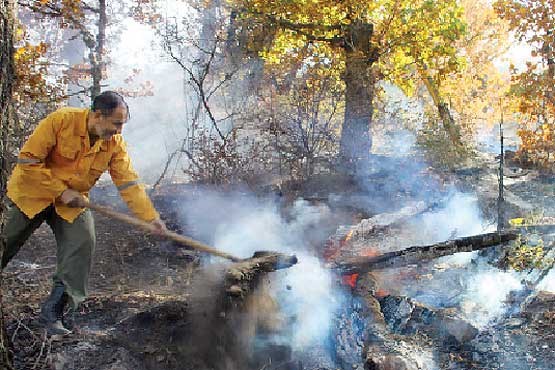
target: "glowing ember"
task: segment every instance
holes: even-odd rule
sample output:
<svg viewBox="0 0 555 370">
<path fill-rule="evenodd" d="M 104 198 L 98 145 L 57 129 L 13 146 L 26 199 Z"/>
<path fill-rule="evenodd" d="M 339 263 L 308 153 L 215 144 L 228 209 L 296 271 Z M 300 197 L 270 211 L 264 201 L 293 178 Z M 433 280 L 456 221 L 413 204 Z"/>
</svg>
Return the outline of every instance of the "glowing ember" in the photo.
<svg viewBox="0 0 555 370">
<path fill-rule="evenodd" d="M 340 251 L 347 245 L 349 241 L 353 236 L 355 230 L 350 230 L 345 236 L 338 241 L 334 240 L 328 240 L 324 249 L 323 255 L 326 260 L 330 261 L 338 257 Z"/>
<path fill-rule="evenodd" d="M 369 257 L 374 257 L 380 255 L 379 251 L 376 249 L 372 247 L 370 247 L 361 251 L 360 255 L 362 256 Z"/>
<path fill-rule="evenodd" d="M 386 290 L 384 289 L 377 289 L 374 295 L 377 298 L 382 298 L 387 296 L 391 294 Z"/>
<path fill-rule="evenodd" d="M 354 231 L 355 230 L 350 230 L 343 240 L 343 244 L 345 244 L 352 238 Z"/>
<path fill-rule="evenodd" d="M 356 283 L 359 275 L 358 273 L 354 273 L 354 274 L 342 276 L 342 282 L 343 284 L 351 286 L 353 288 L 357 287 L 356 286 Z"/>
</svg>

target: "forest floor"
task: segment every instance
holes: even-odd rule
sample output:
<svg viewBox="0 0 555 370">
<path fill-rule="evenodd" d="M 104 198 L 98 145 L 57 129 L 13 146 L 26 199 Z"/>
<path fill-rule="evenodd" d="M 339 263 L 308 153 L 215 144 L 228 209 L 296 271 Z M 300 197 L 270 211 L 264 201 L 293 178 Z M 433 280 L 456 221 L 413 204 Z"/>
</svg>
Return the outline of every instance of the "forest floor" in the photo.
<svg viewBox="0 0 555 370">
<path fill-rule="evenodd" d="M 49 293 L 51 286 L 51 277 L 55 269 L 55 240 L 47 225 L 42 225 L 32 236 L 17 256 L 3 272 L 3 298 L 8 334 L 11 341 L 15 369 L 98 370 L 130 370 L 188 368 L 185 364 L 178 364 L 176 355 L 167 344 L 188 329 L 187 306 L 195 273 L 200 263 L 198 256 L 135 230 L 96 213 L 97 246 L 90 282 L 90 296 L 73 316 L 74 334 L 64 338 L 49 338 L 38 321 L 40 306 Z M 508 182 L 507 189 L 512 195 L 511 217 L 524 210 L 533 212 L 543 208 L 555 211 L 551 204 L 555 197 L 551 178 L 529 170 L 528 176 Z M 450 175 L 458 178 L 463 186 L 479 193 L 484 198 L 483 205 L 491 211 L 496 197 L 495 161 L 490 159 L 489 165 L 480 162 L 478 171 L 463 171 Z M 537 327 L 537 332 L 528 335 L 539 335 L 545 331 L 544 318 L 551 318 L 554 308 L 552 307 L 536 317 L 526 328 Z M 555 343 L 542 344 L 538 339 L 538 355 L 555 348 Z M 156 204 L 163 216 L 165 204 Z M 189 234 L 188 229 L 179 229 L 182 233 Z"/>
</svg>

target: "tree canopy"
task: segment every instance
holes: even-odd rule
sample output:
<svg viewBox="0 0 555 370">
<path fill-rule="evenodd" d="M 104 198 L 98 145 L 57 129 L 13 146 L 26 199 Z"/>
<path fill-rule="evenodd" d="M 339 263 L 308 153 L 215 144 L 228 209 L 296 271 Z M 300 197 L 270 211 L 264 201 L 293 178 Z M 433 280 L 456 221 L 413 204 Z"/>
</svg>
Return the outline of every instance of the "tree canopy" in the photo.
<svg viewBox="0 0 555 370">
<path fill-rule="evenodd" d="M 494 3 L 495 8 L 499 15 L 509 23 L 510 29 L 518 40 L 525 43 L 530 54 L 526 61 L 524 69 L 511 64 L 512 78 L 513 82 L 510 94 L 516 107 L 517 117 L 521 124 L 520 137 L 522 141 L 520 152 L 524 159 L 537 163 L 545 167 L 553 167 L 551 152 L 555 149 L 553 142 L 553 133 L 555 129 L 555 96 L 554 92 L 555 74 L 555 61 L 554 57 L 555 37 L 555 19 L 553 14 L 555 2 L 551 1 L 531 1 L 499 0 Z"/>
<path fill-rule="evenodd" d="M 376 82 L 384 79 L 395 83 L 409 93 L 414 92 L 415 83 L 412 72 L 416 69 L 426 70 L 429 76 L 438 83 L 447 74 L 459 68 L 460 64 L 455 43 L 464 33 L 465 29 L 462 10 L 456 1 L 435 2 L 426 0 L 418 1 L 316 1 L 312 0 L 294 1 L 278 1 L 228 0 L 248 25 L 256 22 L 263 29 L 274 34 L 272 41 L 257 45 L 257 33 L 253 32 L 249 46 L 256 47 L 269 65 L 288 69 L 295 68 L 297 72 L 288 76 L 294 76 L 308 69 L 317 69 L 319 74 L 334 74 L 340 77 L 345 87 L 345 114 L 341 138 L 341 155 L 348 162 L 362 158 L 370 151 L 371 139 L 368 134 L 372 118 L 372 103 Z"/>
</svg>

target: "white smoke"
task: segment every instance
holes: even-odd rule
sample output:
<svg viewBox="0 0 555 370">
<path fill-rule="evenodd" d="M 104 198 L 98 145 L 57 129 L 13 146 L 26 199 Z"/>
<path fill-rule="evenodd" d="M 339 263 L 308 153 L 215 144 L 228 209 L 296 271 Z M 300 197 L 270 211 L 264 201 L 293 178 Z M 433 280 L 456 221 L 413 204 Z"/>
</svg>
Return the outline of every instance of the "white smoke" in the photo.
<svg viewBox="0 0 555 370">
<path fill-rule="evenodd" d="M 132 118 L 124 128 L 124 135 L 135 167 L 146 182 L 152 183 L 161 173 L 169 154 L 176 149 L 186 134 L 187 111 L 186 102 L 187 93 L 184 87 L 183 72 L 179 66 L 166 58 L 160 44 L 160 39 L 150 27 L 128 19 L 122 23 L 122 33 L 119 38 L 120 42 L 112 48 L 109 78 L 103 82 L 107 85 L 104 89 L 133 91 L 141 88 L 141 85 L 149 85 L 153 95 L 126 98 Z M 134 68 L 138 72 L 130 84 L 124 81 L 133 74 Z"/>
<path fill-rule="evenodd" d="M 537 285 L 537 290 L 542 291 L 546 291 L 550 292 L 555 293 L 555 269 L 552 268 L 541 282 Z"/>
<path fill-rule="evenodd" d="M 332 277 L 329 270 L 322 268 L 321 262 L 316 257 L 302 253 L 298 253 L 299 263 L 283 275 L 283 283 L 291 289 L 279 295 L 281 306 L 288 310 L 288 314 L 296 318 L 292 332 L 292 346 L 296 351 L 301 351 L 311 346 L 322 343 L 325 338 L 329 335 L 335 312 L 339 303 L 339 299 L 333 290 L 332 283 Z"/>
<path fill-rule="evenodd" d="M 521 278 L 518 273 L 502 271 L 481 260 L 476 252 L 458 254 L 441 258 L 433 262 L 437 266 L 442 266 L 442 270 L 434 274 L 434 283 L 430 284 L 430 288 L 439 290 L 434 294 L 435 302 L 429 302 L 439 306 L 455 293 L 451 289 L 459 289 L 457 301 L 463 318 L 479 328 L 483 328 L 503 314 L 507 308 L 506 299 L 510 292 L 522 289 Z M 472 194 L 452 193 L 444 208 L 434 212 L 424 214 L 413 228 L 421 230 L 421 237 L 429 238 L 427 244 L 461 237 L 496 231 L 492 223 L 485 222 L 480 211 L 477 197 Z"/>
<path fill-rule="evenodd" d="M 250 257 L 256 251 L 262 250 L 289 251 L 292 247 L 286 244 L 286 226 L 278 214 L 276 209 L 267 204 L 254 208 L 234 209 L 238 213 L 230 214 L 230 218 L 215 226 L 214 231 L 214 244 L 218 248 L 243 258 Z"/>
<path fill-rule="evenodd" d="M 437 210 L 423 214 L 416 222 L 421 238 L 426 238 L 425 243 L 433 243 L 455 238 L 479 234 L 491 231 L 494 231 L 494 226 L 484 221 L 480 210 L 477 197 L 473 194 L 463 193 L 452 190 L 446 201 L 445 206 Z"/>
<path fill-rule="evenodd" d="M 443 264 L 458 271 L 461 291 L 459 304 L 463 318 L 479 328 L 483 328 L 503 315 L 508 307 L 506 300 L 510 293 L 522 289 L 522 275 L 513 271 L 502 271 L 479 258 L 477 251 L 470 253 L 460 253 L 437 260 L 435 264 Z M 425 230 L 436 230 L 433 234 L 434 242 L 495 231 L 495 225 L 484 221 L 480 211 L 477 196 L 470 194 L 454 193 L 450 198 L 445 208 L 439 211 L 422 216 Z"/>
<path fill-rule="evenodd" d="M 184 222 L 196 229 L 197 236 L 215 244 L 216 248 L 240 257 L 251 257 L 254 251 L 267 250 L 297 255 L 299 262 L 294 267 L 275 273 L 272 281 L 273 293 L 283 313 L 292 322 L 291 335 L 287 340 L 294 350 L 301 351 L 312 345 L 321 344 L 329 333 L 330 325 L 339 300 L 332 289 L 332 277 L 330 271 L 324 268 L 316 256 L 309 250 L 308 241 L 311 235 L 310 231 L 318 226 L 330 211 L 326 206 L 314 206 L 303 200 L 296 201 L 287 215 L 282 215 L 278 205 L 273 199 L 258 199 L 246 193 L 226 194 L 204 190 L 201 198 L 189 201 L 183 209 Z M 285 339 L 280 335 L 280 341 Z"/>
<path fill-rule="evenodd" d="M 437 259 L 423 267 L 421 278 L 408 281 L 396 279 L 397 269 L 380 272 L 379 276 L 384 288 L 400 294 L 410 296 L 427 305 L 438 308 L 459 306 L 462 317 L 479 328 L 483 328 L 504 313 L 507 308 L 506 299 L 510 292 L 522 288 L 520 275 L 515 272 L 504 272 L 482 261 L 477 252 L 461 253 Z M 457 238 L 495 231 L 495 224 L 484 219 L 477 195 L 458 191 L 452 186 L 449 190 L 445 190 L 441 206 L 412 219 L 394 237 L 385 240 L 398 244 L 391 246 L 383 245 L 384 250 L 395 249 L 418 245 L 427 245 Z M 434 179 L 430 178 L 425 182 L 417 185 L 435 187 Z"/>
<path fill-rule="evenodd" d="M 466 290 L 463 295 L 463 298 L 460 304 L 464 318 L 479 328 L 484 328 L 495 319 L 501 316 L 506 312 L 507 306 L 506 299 L 510 292 L 522 289 L 522 285 L 518 273 L 514 272 L 504 272 L 484 264 L 476 274 L 468 275 L 465 284 Z"/>
</svg>

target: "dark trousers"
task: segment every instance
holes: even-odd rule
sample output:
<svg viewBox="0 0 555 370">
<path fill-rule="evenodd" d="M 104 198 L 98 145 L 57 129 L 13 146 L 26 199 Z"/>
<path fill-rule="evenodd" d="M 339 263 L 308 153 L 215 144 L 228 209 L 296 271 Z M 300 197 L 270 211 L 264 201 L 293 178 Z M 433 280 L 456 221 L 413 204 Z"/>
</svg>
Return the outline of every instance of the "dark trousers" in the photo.
<svg viewBox="0 0 555 370">
<path fill-rule="evenodd" d="M 85 210 L 72 224 L 56 214 L 53 204 L 31 219 L 26 216 L 13 202 L 9 207 L 4 232 L 6 240 L 6 245 L 1 264 L 2 270 L 18 252 L 30 236 L 45 220 L 54 233 L 57 244 L 57 268 L 53 278 L 54 282 L 61 282 L 65 285 L 66 291 L 70 298 L 71 303 L 74 309 L 84 300 L 88 293 L 88 280 L 92 263 L 92 256 L 94 252 L 96 242 L 94 220 L 90 210 Z M 37 248 L 42 246 L 33 246 Z"/>
</svg>

